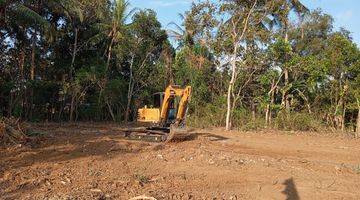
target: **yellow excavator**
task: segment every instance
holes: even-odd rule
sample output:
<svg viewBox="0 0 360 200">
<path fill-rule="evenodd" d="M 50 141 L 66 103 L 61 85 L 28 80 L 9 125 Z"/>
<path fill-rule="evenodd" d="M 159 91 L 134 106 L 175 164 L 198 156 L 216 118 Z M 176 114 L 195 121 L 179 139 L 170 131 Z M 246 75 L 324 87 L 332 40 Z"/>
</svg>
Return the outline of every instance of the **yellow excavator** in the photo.
<svg viewBox="0 0 360 200">
<path fill-rule="evenodd" d="M 127 138 L 134 140 L 141 140 L 155 142 L 167 142 L 172 141 L 181 140 L 187 137 L 188 133 L 186 129 L 186 115 L 188 108 L 188 104 L 190 100 L 191 96 L 192 90 L 191 86 L 182 87 L 175 85 L 171 85 L 166 88 L 165 92 L 161 92 L 154 94 L 154 105 L 150 107 L 146 106 L 138 110 L 138 115 L 137 122 L 150 125 L 146 127 L 142 127 L 132 128 L 124 130 Z"/>
</svg>

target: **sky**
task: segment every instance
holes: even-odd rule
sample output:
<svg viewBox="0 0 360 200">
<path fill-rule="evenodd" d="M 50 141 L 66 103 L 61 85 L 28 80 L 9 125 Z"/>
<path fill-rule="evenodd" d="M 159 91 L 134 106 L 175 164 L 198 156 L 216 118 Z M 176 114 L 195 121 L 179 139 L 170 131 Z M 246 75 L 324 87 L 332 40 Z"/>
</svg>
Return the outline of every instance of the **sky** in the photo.
<svg viewBox="0 0 360 200">
<path fill-rule="evenodd" d="M 313 9 L 320 8 L 326 13 L 332 15 L 335 20 L 335 28 L 337 29 L 343 27 L 351 32 L 355 42 L 360 48 L 360 0 L 301 0 L 308 8 Z M 192 0 L 129 0 L 132 7 L 142 8 L 148 8 L 152 9 L 157 12 L 158 17 L 163 26 L 166 27 L 170 22 L 174 22 L 181 25 L 181 20 L 178 13 L 183 13 L 190 8 Z"/>
</svg>

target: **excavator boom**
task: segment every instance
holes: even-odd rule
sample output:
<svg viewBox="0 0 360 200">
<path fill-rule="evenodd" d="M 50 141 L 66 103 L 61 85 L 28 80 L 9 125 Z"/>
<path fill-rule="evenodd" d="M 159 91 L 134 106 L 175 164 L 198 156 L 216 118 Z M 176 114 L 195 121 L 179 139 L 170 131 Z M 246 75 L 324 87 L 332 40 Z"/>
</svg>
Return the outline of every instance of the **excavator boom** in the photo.
<svg viewBox="0 0 360 200">
<path fill-rule="evenodd" d="M 179 86 L 169 86 L 165 91 L 165 93 L 163 103 L 161 109 L 161 124 L 166 124 L 167 122 L 170 109 L 170 101 L 177 97 L 180 97 L 180 101 L 178 105 L 177 110 L 176 120 L 175 124 L 179 125 L 183 122 L 185 121 L 185 116 L 187 108 L 188 103 L 190 99 L 191 93 L 191 88 L 192 87 L 188 86 L 184 89 Z"/>
</svg>

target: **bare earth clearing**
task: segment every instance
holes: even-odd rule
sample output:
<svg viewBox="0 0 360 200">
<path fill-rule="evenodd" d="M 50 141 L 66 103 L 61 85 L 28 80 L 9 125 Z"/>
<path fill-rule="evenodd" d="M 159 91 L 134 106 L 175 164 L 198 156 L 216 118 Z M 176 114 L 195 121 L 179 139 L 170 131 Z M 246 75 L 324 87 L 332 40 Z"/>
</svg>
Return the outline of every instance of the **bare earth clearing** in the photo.
<svg viewBox="0 0 360 200">
<path fill-rule="evenodd" d="M 36 125 L 36 130 L 48 133 L 41 143 L 31 146 L 17 146 L 0 149 L 0 199 L 128 199 L 140 195 L 144 195 L 158 199 L 324 199 L 360 199 L 360 141 L 344 137 L 290 135 L 272 132 L 250 133 L 240 133 L 236 132 L 226 133 L 221 130 L 199 130 L 191 140 L 179 143 L 161 144 L 124 140 L 121 133 L 116 130 L 116 125 L 91 125 L 87 124 L 73 125 L 64 125 L 51 124 L 47 125 Z"/>
</svg>

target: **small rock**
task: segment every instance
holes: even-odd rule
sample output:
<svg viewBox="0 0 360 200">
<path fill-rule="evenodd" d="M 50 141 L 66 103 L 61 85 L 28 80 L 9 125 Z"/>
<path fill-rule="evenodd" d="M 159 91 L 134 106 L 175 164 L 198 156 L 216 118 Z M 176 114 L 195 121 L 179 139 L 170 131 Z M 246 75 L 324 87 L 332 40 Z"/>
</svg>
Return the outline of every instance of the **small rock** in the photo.
<svg viewBox="0 0 360 200">
<path fill-rule="evenodd" d="M 97 193 L 102 193 L 102 190 L 98 189 L 92 189 L 89 191 Z"/>
<path fill-rule="evenodd" d="M 306 160 L 302 160 L 299 162 L 304 163 L 308 163 L 308 161 Z"/>
<path fill-rule="evenodd" d="M 278 180 L 274 180 L 273 183 L 273 185 L 276 185 L 278 182 Z"/>
<path fill-rule="evenodd" d="M 339 166 L 335 166 L 335 170 L 340 171 L 341 171 L 341 168 Z"/>
<path fill-rule="evenodd" d="M 209 165 L 210 163 L 211 165 L 215 163 L 211 158 L 209 161 Z"/>
</svg>

